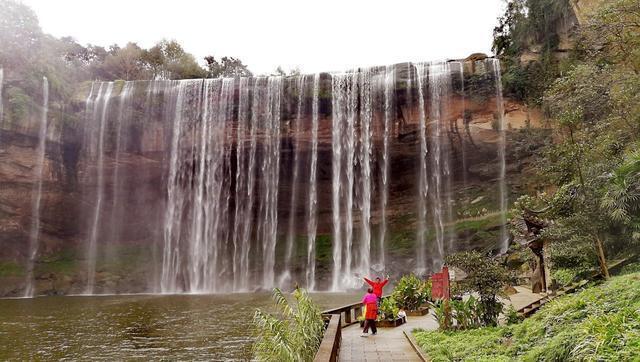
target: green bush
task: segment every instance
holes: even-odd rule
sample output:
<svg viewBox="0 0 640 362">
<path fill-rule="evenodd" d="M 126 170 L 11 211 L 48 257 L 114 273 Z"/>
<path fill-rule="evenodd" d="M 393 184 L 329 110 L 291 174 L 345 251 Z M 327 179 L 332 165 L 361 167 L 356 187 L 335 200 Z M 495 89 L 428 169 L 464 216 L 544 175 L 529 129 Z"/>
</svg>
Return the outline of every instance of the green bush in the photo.
<svg viewBox="0 0 640 362">
<path fill-rule="evenodd" d="M 514 305 L 510 305 L 507 309 L 505 313 L 505 320 L 507 325 L 517 324 L 518 323 L 522 321 L 523 317 L 519 316 L 516 310 L 513 306 Z"/>
<path fill-rule="evenodd" d="M 431 293 L 431 282 L 423 280 L 412 274 L 404 276 L 399 280 L 392 293 L 392 297 L 396 301 L 398 306 L 406 310 L 417 310 L 418 308 L 429 300 Z"/>
<path fill-rule="evenodd" d="M 447 264 L 461 269 L 468 275 L 465 279 L 456 283 L 456 290 L 458 294 L 477 293 L 480 297 L 480 305 L 482 324 L 486 326 L 496 325 L 499 314 L 502 312 L 503 306 L 498 297 L 503 294 L 503 290 L 510 278 L 507 269 L 496 260 L 488 256 L 483 255 L 475 251 L 454 254 L 447 257 Z"/>
<path fill-rule="evenodd" d="M 387 297 L 382 300 L 378 312 L 378 316 L 377 320 L 394 320 L 398 318 L 399 309 L 395 300 L 393 297 Z"/>
<path fill-rule="evenodd" d="M 570 284 L 576 279 L 578 274 L 576 269 L 559 268 L 560 269 L 552 269 L 551 273 L 552 279 L 556 282 L 561 286 L 565 286 Z"/>
</svg>

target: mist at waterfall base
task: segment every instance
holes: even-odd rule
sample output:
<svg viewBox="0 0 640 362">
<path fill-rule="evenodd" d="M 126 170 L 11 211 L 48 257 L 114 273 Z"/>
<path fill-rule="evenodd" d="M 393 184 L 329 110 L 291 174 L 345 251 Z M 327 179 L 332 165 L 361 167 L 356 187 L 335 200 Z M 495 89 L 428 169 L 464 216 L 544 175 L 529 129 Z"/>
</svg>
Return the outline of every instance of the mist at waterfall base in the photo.
<svg viewBox="0 0 640 362">
<path fill-rule="evenodd" d="M 78 220 L 80 235 L 77 254 L 85 257 L 85 277 L 73 287 L 72 293 L 89 295 L 118 292 L 118 277 L 113 275 L 113 269 L 135 267 L 137 277 L 126 291 L 142 293 L 221 293 L 301 286 L 313 290 L 337 291 L 361 288 L 363 275 L 416 272 L 424 275 L 439 269 L 448 253 L 471 247 L 454 233 L 456 191 L 467 182 L 469 165 L 479 146 L 471 140 L 467 113 L 480 92 L 493 111 L 499 128 L 492 132 L 495 174 L 488 184 L 495 183 L 496 210 L 504 221 L 506 208 L 504 115 L 497 59 L 474 62 L 409 63 L 330 74 L 168 81 L 92 82 L 81 113 L 78 188 L 84 206 Z M 409 253 L 398 258 L 393 239 L 399 224 L 412 231 Z M 503 221 L 498 238 L 487 241 L 493 250 L 504 250 L 507 240 Z"/>
</svg>

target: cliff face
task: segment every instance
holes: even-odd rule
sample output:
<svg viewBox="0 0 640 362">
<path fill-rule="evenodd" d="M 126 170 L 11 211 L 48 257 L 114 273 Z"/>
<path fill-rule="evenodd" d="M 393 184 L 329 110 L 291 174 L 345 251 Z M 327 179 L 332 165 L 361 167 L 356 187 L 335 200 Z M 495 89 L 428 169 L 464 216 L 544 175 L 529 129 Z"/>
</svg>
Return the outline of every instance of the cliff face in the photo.
<svg viewBox="0 0 640 362">
<path fill-rule="evenodd" d="M 43 177 L 39 246 L 34 268 L 35 287 L 38 294 L 82 293 L 85 289 L 91 264 L 95 263 L 95 292 L 138 292 L 159 291 L 165 248 L 168 201 L 167 185 L 171 176 L 172 138 L 175 109 L 148 95 L 153 84 L 135 84 L 130 98 L 121 97 L 125 83 L 116 82 L 108 106 L 91 109 L 85 102 L 88 89 L 72 103 L 53 111 L 49 119 Z M 481 71 L 465 63 L 469 75 L 461 85 L 453 84 L 440 114 L 445 126 L 439 134 L 451 165 L 450 188 L 441 194 L 452 201 L 450 209 L 455 214 L 443 228 L 452 237 L 446 247 L 448 252 L 469 248 L 494 248 L 500 223 L 497 187 L 498 181 L 500 133 L 496 131 L 497 100 L 493 89 L 482 90 Z M 388 230 L 386 236 L 387 271 L 397 274 L 410 271 L 415 262 L 416 234 L 419 218 L 416 207 L 420 138 L 420 103 L 416 101 L 417 91 L 403 89 L 398 78 L 394 94 L 395 104 L 388 148 L 389 172 L 388 202 L 383 215 L 380 211 L 384 141 L 382 126 L 384 100 L 374 97 L 372 141 L 372 206 L 370 224 L 375 236 L 383 223 Z M 0 134 L 0 295 L 20 296 L 25 286 L 34 193 L 38 120 L 34 117 L 3 125 Z M 308 197 L 311 172 L 308 167 L 313 154 L 312 114 L 296 112 L 296 92 L 288 93 L 285 87 L 280 124 L 278 184 L 275 260 L 284 260 L 293 224 L 293 254 L 290 258 L 291 283 L 302 280 L 307 268 Z M 328 288 L 332 267 L 332 240 L 335 224 L 332 220 L 334 147 L 330 80 L 324 76 L 319 98 L 317 141 L 317 235 L 316 260 L 318 289 Z M 526 165 L 511 145 L 519 128 L 542 126 L 540 113 L 505 99 L 505 122 L 507 138 L 507 184 L 516 184 Z M 234 211 L 238 167 L 234 160 L 253 141 L 248 138 L 238 140 L 237 116 L 232 116 L 231 126 L 223 141 L 229 162 L 222 172 L 229 183 L 228 208 Z M 226 246 L 220 250 L 219 276 L 234 279 L 231 275 L 233 248 Z M 255 149 L 257 162 L 266 159 L 267 141 L 258 135 Z M 183 160 L 182 172 L 198 172 L 197 153 L 185 152 L 195 158 Z M 196 148 L 199 132 L 194 128 L 181 135 L 186 144 Z M 183 174 L 176 181 L 188 193 L 196 176 Z M 263 258 L 260 241 L 251 239 L 252 260 Z M 257 205 L 245 222 L 258 225 L 262 206 Z M 261 197 L 263 178 L 257 170 L 256 197 Z M 92 257 L 89 245 L 92 235 L 98 235 L 96 251 Z M 260 274 L 264 264 L 256 262 L 249 272 Z M 241 101 L 238 87 L 233 93 L 235 105 Z M 363 215 L 359 210 L 353 215 L 355 226 Z M 190 216 L 182 221 L 183 227 L 195 220 Z M 432 231 L 427 233 L 427 241 L 437 238 Z M 278 274 L 283 266 L 278 261 L 274 268 Z M 102 124 L 103 138 L 95 138 Z M 233 239 L 231 225 L 225 237 Z M 371 258 L 377 260 L 379 251 L 373 250 Z M 360 172 L 361 163 L 355 163 L 355 173 Z M 433 107 L 426 102 L 426 114 Z M 158 101 L 157 107 L 144 106 Z M 433 133 L 428 142 L 436 142 Z"/>
<path fill-rule="evenodd" d="M 595 11 L 601 6 L 605 3 L 605 0 L 571 0 L 570 2 L 575 15 L 580 25 L 582 25 L 586 22 L 586 18 Z"/>
</svg>

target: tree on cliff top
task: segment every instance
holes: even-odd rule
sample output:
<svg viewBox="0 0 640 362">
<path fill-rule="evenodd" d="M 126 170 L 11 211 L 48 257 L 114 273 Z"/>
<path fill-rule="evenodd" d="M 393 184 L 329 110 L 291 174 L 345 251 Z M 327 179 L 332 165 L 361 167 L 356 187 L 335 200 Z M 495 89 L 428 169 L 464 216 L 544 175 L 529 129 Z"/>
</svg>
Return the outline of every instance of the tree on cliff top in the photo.
<svg viewBox="0 0 640 362">
<path fill-rule="evenodd" d="M 26 62 L 32 61 L 34 56 L 38 54 L 37 50 L 40 46 L 44 34 L 40 28 L 36 14 L 27 6 L 21 3 L 10 0 L 0 0 L 0 63 L 5 67 L 15 67 Z"/>
<path fill-rule="evenodd" d="M 210 78 L 231 77 L 242 76 L 247 77 L 252 76 L 252 72 L 248 68 L 241 60 L 233 57 L 223 57 L 218 61 L 214 56 L 210 55 L 204 58 L 206 62 L 207 72 L 207 77 Z"/>
</svg>

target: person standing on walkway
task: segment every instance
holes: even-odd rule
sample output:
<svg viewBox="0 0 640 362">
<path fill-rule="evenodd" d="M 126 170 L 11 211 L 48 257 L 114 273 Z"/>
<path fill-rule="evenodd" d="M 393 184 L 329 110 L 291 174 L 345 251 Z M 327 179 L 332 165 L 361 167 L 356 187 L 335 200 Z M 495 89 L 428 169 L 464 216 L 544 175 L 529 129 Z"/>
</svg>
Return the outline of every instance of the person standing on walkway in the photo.
<svg viewBox="0 0 640 362">
<path fill-rule="evenodd" d="M 381 301 L 383 293 L 383 288 L 389 281 L 387 277 L 383 282 L 380 277 L 376 277 L 375 282 L 368 279 L 369 278 L 364 278 L 365 282 L 366 282 L 370 285 L 373 290 L 373 292 L 377 297 L 377 304 L 379 308 Z"/>
<path fill-rule="evenodd" d="M 361 337 L 367 337 L 369 328 L 371 328 L 372 336 L 377 334 L 376 322 L 378 309 L 378 304 L 377 306 L 378 299 L 372 288 L 368 288 L 367 293 L 361 301 L 365 308 L 365 315 L 364 328 Z"/>
</svg>

